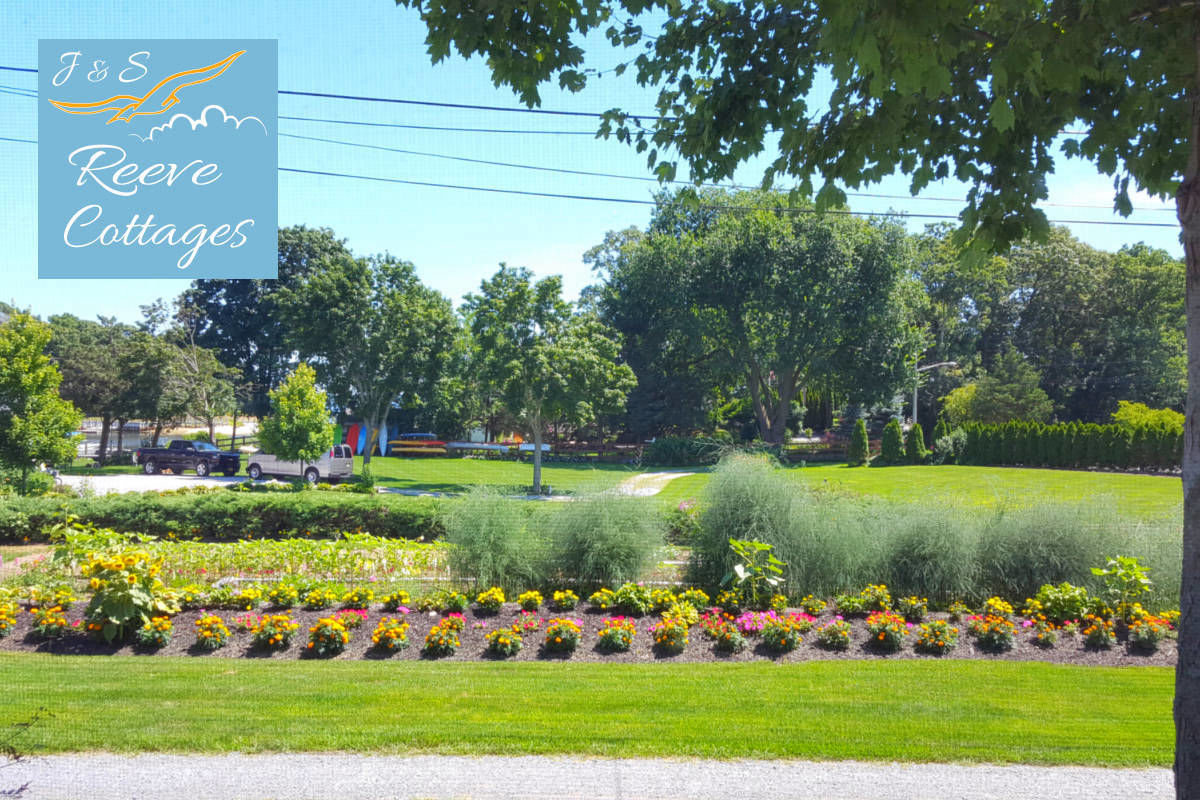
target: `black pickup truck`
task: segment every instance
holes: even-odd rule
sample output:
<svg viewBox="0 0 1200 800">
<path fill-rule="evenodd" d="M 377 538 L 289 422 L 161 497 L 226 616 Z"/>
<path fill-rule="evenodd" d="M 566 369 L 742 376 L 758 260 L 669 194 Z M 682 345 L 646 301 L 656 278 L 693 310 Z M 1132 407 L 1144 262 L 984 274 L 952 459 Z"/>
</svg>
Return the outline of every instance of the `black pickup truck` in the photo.
<svg viewBox="0 0 1200 800">
<path fill-rule="evenodd" d="M 143 448 L 136 451 L 134 460 L 142 469 L 145 474 L 158 474 L 161 470 L 168 469 L 178 474 L 186 470 L 194 470 L 198 476 L 204 477 L 213 472 L 221 472 L 227 476 L 236 475 L 240 468 L 240 453 L 222 451 L 208 441 L 174 440 L 166 448 Z"/>
</svg>

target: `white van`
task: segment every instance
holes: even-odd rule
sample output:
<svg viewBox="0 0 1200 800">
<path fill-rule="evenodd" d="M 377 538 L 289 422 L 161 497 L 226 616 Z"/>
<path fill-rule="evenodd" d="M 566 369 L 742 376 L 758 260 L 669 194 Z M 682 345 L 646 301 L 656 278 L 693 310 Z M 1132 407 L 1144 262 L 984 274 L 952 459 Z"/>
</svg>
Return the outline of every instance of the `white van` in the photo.
<svg viewBox="0 0 1200 800">
<path fill-rule="evenodd" d="M 283 461 L 270 454 L 258 453 L 248 456 L 247 475 L 254 481 L 266 476 L 273 477 L 302 477 L 309 483 L 330 482 L 353 477 L 353 457 L 350 445 L 336 444 L 316 462 Z"/>
</svg>

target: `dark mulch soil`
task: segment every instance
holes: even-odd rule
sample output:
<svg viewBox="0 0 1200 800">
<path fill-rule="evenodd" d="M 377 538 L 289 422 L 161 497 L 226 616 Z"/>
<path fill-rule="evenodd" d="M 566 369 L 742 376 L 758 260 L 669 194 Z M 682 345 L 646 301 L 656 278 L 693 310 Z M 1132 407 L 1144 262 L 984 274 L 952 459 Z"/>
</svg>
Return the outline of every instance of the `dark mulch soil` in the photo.
<svg viewBox="0 0 1200 800">
<path fill-rule="evenodd" d="M 542 653 L 542 631 L 526 634 L 524 648 L 512 661 L 557 660 L 622 663 L 673 662 L 732 662 L 770 660 L 781 662 L 857 659 L 880 660 L 928 659 L 973 659 L 1044 662 L 1104 666 L 1175 666 L 1178 655 L 1175 640 L 1163 640 L 1155 652 L 1145 653 L 1128 648 L 1120 631 L 1117 645 L 1108 649 L 1086 648 L 1080 636 L 1060 638 L 1056 645 L 1047 649 L 1034 644 L 1031 630 L 1019 630 L 1013 649 L 998 653 L 982 650 L 966 632 L 965 623 L 958 623 L 961 633 L 958 648 L 941 657 L 915 652 L 913 634 L 899 652 L 883 654 L 870 645 L 864 620 L 852 620 L 852 641 L 847 651 L 829 651 L 817 645 L 814 628 L 795 651 L 778 657 L 769 653 L 751 636 L 747 650 L 733 655 L 718 654 L 699 626 L 692 629 L 685 652 L 669 656 L 655 651 L 647 628 L 658 619 L 650 615 L 636 620 L 638 632 L 629 652 L 611 653 L 597 649 L 597 635 L 607 614 L 583 605 L 570 614 L 556 614 L 544 609 L 540 615 L 544 621 L 560 615 L 580 621 L 583 633 L 578 651 L 568 656 Z M 70 655 L 185 655 L 203 658 L 264 658 L 283 660 L 305 657 L 308 629 L 317 619 L 333 612 L 294 610 L 290 614 L 300 625 L 289 648 L 282 651 L 264 651 L 252 646 L 250 634 L 236 631 L 233 622 L 240 612 L 218 611 L 233 633 L 226 647 L 211 653 L 197 649 L 194 622 L 202 614 L 194 610 L 175 615 L 173 642 L 163 649 L 151 652 L 132 644 L 120 645 L 104 644 L 77 630 L 51 641 L 39 641 L 30 634 L 32 615 L 21 612 L 14 632 L 0 641 L 0 651 L 37 652 Z M 421 649 L 426 634 L 441 616 L 414 611 L 409 614 L 409 647 L 392 655 L 380 654 L 371 649 L 371 633 L 382 616 L 398 616 L 373 607 L 362 626 L 353 632 L 349 645 L 336 659 L 424 659 Z M 455 661 L 492 660 L 485 652 L 485 635 L 496 628 L 509 626 L 521 613 L 516 604 L 508 604 L 498 614 L 488 614 L 472 609 L 465 613 L 466 626 L 460 635 L 462 645 L 455 655 L 438 660 Z M 68 620 L 79 619 L 82 605 L 67 612 Z M 828 612 L 817 620 L 818 627 L 832 618 Z M 945 615 L 933 614 L 929 619 L 943 619 Z"/>
</svg>

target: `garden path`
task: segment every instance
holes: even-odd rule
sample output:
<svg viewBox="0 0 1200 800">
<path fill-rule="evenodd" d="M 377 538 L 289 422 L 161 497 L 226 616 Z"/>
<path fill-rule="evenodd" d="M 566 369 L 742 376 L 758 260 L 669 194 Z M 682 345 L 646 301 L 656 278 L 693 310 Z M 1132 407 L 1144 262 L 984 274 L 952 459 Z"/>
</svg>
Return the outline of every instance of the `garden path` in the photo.
<svg viewBox="0 0 1200 800">
<path fill-rule="evenodd" d="M 94 800 L 145 797 L 167 800 L 285 798 L 472 798 L 584 798 L 600 800 L 737 797 L 741 800 L 776 800 L 783 798 L 894 800 L 913 798 L 960 798 L 964 800 L 1029 800 L 1117 797 L 1130 799 L 1174 797 L 1170 769 L 1105 769 L 1101 768 L 840 762 L 619 759 L 549 756 L 495 757 L 429 756 L 374 756 L 343 753 L 314 754 L 144 755 L 85 754 L 38 757 L 0 767 L 0 792 L 28 784 L 23 800 L 89 797 Z"/>
</svg>

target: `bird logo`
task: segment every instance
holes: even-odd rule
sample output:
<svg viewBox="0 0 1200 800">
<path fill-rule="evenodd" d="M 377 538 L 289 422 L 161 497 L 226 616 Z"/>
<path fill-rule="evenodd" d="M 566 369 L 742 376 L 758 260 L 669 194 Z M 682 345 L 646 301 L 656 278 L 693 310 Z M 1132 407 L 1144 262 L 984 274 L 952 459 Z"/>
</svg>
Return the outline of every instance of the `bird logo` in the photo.
<svg viewBox="0 0 1200 800">
<path fill-rule="evenodd" d="M 116 95 L 99 101 L 84 103 L 50 100 L 51 104 L 67 113 L 76 114 L 96 114 L 108 112 L 115 112 L 105 125 L 118 121 L 129 123 L 136 117 L 163 113 L 179 102 L 178 92 L 183 88 L 212 80 L 221 74 L 246 51 L 240 50 L 212 65 L 176 73 L 162 80 L 141 97 L 130 95 Z"/>
</svg>

